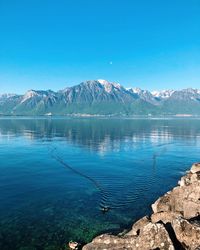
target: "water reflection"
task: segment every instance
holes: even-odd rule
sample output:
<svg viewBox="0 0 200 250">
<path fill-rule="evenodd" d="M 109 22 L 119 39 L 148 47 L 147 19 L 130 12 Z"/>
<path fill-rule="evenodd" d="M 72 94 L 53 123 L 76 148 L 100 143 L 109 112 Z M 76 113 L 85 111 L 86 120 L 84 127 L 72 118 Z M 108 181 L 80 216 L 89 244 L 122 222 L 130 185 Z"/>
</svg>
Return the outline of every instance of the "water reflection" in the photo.
<svg viewBox="0 0 200 250">
<path fill-rule="evenodd" d="M 5 136 L 9 139 L 15 136 L 22 136 L 29 140 L 39 139 L 44 140 L 52 140 L 55 138 L 65 140 L 69 143 L 74 144 L 78 144 L 92 150 L 98 151 L 103 154 L 104 153 L 111 150 L 120 151 L 120 142 L 122 141 L 131 147 L 126 149 L 137 147 L 138 141 L 141 147 L 142 141 L 145 145 L 146 140 L 152 144 L 156 144 L 169 143 L 176 139 L 186 140 L 191 139 L 195 142 L 199 139 L 200 133 L 199 125 L 200 121 L 199 120 L 185 119 L 168 119 L 170 120 L 162 119 L 157 120 L 139 119 L 140 120 L 122 119 L 35 119 L 4 119 L 0 118 L 0 137 Z"/>
</svg>

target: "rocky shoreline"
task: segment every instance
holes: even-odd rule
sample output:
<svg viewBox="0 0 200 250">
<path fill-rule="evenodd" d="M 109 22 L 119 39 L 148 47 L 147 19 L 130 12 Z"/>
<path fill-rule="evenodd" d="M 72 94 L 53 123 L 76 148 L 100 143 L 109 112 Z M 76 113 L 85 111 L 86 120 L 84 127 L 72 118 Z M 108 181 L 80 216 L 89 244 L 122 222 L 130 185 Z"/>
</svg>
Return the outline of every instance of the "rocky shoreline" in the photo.
<svg viewBox="0 0 200 250">
<path fill-rule="evenodd" d="M 132 229 L 127 233 L 122 233 L 116 236 L 108 234 L 104 234 L 97 237 L 90 243 L 86 245 L 81 249 L 86 250 L 120 250 L 124 249 L 131 250 L 180 250 L 184 249 L 193 250 L 200 250 L 200 163 L 195 163 L 185 176 L 183 176 L 176 187 L 157 200 L 152 206 L 153 213 L 150 217 L 146 216 L 137 221 L 132 227 Z"/>
</svg>

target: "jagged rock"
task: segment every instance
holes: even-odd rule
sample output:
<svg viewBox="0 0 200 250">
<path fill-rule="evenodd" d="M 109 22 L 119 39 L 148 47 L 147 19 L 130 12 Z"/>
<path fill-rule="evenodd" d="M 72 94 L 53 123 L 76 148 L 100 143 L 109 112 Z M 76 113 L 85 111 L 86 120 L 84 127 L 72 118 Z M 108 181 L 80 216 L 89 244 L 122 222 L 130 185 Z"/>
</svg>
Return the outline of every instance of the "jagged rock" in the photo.
<svg viewBox="0 0 200 250">
<path fill-rule="evenodd" d="M 191 170 L 190 170 L 192 174 L 199 172 L 200 172 L 200 163 L 195 163 L 194 165 L 193 163 Z"/>
<path fill-rule="evenodd" d="M 139 220 L 135 223 L 133 225 L 131 231 L 128 232 L 127 235 L 135 235 L 135 236 L 139 235 L 140 232 L 142 228 L 150 222 L 150 219 L 146 216 L 143 217 L 143 218 Z"/>
<path fill-rule="evenodd" d="M 194 250 L 200 248 L 200 227 L 196 225 L 191 223 L 187 220 L 182 218 L 178 218 L 172 221 L 172 226 L 176 235 L 176 236 L 179 241 L 184 247 L 185 249 Z"/>
<path fill-rule="evenodd" d="M 180 213 L 168 212 L 160 212 L 156 213 L 153 213 L 151 216 L 151 220 L 153 223 L 162 222 L 165 224 L 170 223 L 175 219 L 181 215 Z"/>
<path fill-rule="evenodd" d="M 190 171 L 187 175 L 182 177 L 181 180 L 177 183 L 181 186 L 187 186 L 196 181 L 200 181 L 200 172 L 197 172 L 193 174 L 192 174 Z"/>
<path fill-rule="evenodd" d="M 151 249 L 170 250 L 174 250 L 174 247 L 172 242 L 168 234 L 168 233 L 163 225 L 159 223 L 154 223 L 156 224 L 149 222 L 141 231 L 141 235 L 140 233 L 137 239 L 136 237 L 136 243 L 133 247 L 132 249 L 140 249 L 147 250 Z"/>
<path fill-rule="evenodd" d="M 152 206 L 153 211 L 154 213 L 163 212 L 173 212 L 182 214 L 186 219 L 188 219 L 197 216 L 200 212 L 200 180 L 196 180 L 195 178 L 190 178 L 190 180 L 195 179 L 193 183 L 192 181 L 189 185 L 185 185 L 178 187 L 174 188 L 174 189 L 158 199 Z"/>
<path fill-rule="evenodd" d="M 126 235 L 123 237 L 119 237 L 111 235 L 102 235 L 96 238 L 90 243 L 83 247 L 83 250 L 118 250 L 124 249 L 131 250 L 136 250 L 134 249 L 143 250 L 157 249 L 164 250 L 174 250 L 174 247 L 172 242 L 165 228 L 162 224 L 157 223 L 155 224 L 150 222 L 144 226 L 138 236 L 130 235 Z"/>
<path fill-rule="evenodd" d="M 171 202 L 170 193 L 172 192 L 169 192 L 167 193 L 161 197 L 153 204 L 152 205 L 152 209 L 154 213 L 156 213 L 166 211 L 166 212 L 171 211 L 171 205 L 170 200 Z"/>
<path fill-rule="evenodd" d="M 129 245 L 129 239 L 131 242 L 131 237 L 123 238 L 111 235 L 104 234 L 97 237 L 90 243 L 83 247 L 83 250 L 96 250 L 113 249 L 119 250 L 123 249 L 127 249 L 128 250 L 133 248 Z"/>
</svg>

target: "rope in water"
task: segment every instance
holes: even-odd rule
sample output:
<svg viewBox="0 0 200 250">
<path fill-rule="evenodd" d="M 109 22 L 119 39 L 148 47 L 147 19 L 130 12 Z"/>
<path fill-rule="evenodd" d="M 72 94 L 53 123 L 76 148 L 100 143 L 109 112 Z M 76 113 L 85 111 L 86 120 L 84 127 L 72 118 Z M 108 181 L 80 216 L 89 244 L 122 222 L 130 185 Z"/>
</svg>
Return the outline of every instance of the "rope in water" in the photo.
<svg viewBox="0 0 200 250">
<path fill-rule="evenodd" d="M 83 173 L 76 169 L 75 169 L 65 162 L 62 158 L 57 155 L 55 155 L 56 148 L 54 148 L 51 152 L 51 157 L 70 170 L 76 174 L 88 180 L 94 185 L 96 189 L 100 191 L 101 195 L 101 198 L 100 207 L 103 208 L 107 207 L 106 203 L 107 203 L 109 196 L 109 195 L 98 182 L 91 177 Z"/>
</svg>

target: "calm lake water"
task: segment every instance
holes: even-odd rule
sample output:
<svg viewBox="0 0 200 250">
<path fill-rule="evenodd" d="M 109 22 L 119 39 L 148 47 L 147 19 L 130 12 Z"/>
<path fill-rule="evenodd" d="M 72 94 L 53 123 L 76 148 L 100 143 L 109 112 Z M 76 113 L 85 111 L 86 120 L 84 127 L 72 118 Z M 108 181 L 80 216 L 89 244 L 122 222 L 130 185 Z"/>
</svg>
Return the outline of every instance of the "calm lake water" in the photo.
<svg viewBox="0 0 200 250">
<path fill-rule="evenodd" d="M 200 160 L 200 120 L 196 119 L 92 119 L 42 118 L 0 118 L 0 250 L 7 250 L 17 249 L 24 250 L 50 250 L 67 249 L 66 244 L 70 239 L 84 243 L 89 241 L 95 236 L 103 232 L 118 232 L 130 226 L 135 220 L 151 212 L 151 205 L 158 197 L 175 186 L 180 178 L 193 162 Z M 111 209 L 106 213 L 102 213 L 101 207 L 108 207 Z"/>
</svg>

